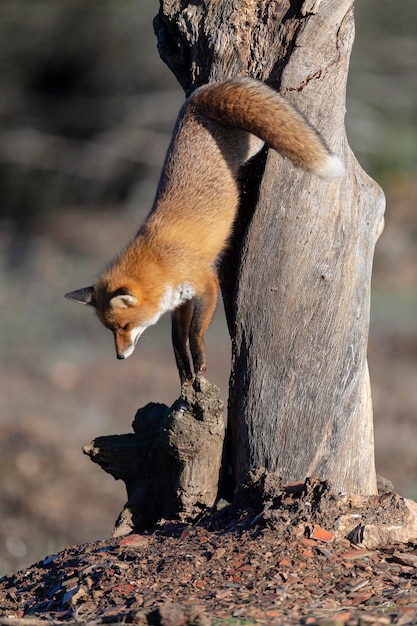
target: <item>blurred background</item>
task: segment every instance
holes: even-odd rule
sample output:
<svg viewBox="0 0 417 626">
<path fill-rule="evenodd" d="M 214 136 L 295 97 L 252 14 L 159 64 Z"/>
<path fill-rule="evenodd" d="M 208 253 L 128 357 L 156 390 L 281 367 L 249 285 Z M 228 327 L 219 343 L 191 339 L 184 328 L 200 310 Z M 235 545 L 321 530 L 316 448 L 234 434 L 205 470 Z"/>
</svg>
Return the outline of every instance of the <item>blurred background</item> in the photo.
<svg viewBox="0 0 417 626">
<path fill-rule="evenodd" d="M 64 300 L 64 292 L 88 285 L 118 249 L 130 239 L 150 207 L 176 115 L 184 97 L 180 88 L 157 54 L 152 19 L 158 9 L 157 0 L 147 2 L 82 0 L 2 0 L 0 7 L 0 474 L 0 575 L 21 568 L 61 548 L 108 536 L 125 500 L 124 488 L 82 455 L 82 446 L 98 435 L 128 432 L 137 408 L 153 400 L 171 404 L 179 392 L 167 318 L 146 333 L 135 356 L 123 363 L 116 361 L 111 337 L 88 310 Z M 417 85 L 417 3 L 406 0 L 356 0 L 357 35 L 348 87 L 347 126 L 351 144 L 364 169 L 380 183 L 387 197 L 386 228 L 376 248 L 369 358 L 374 402 L 377 472 L 392 480 L 398 493 L 417 498 Z M 226 399 L 230 351 L 224 320 L 220 309 L 206 337 L 211 381 L 218 383 Z"/>
</svg>

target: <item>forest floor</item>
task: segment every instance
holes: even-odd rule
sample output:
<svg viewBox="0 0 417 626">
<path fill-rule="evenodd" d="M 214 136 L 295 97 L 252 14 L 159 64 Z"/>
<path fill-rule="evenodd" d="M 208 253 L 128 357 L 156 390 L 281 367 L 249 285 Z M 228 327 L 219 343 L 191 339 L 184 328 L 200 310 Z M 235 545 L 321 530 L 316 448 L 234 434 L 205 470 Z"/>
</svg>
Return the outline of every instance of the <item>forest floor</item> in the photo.
<svg viewBox="0 0 417 626">
<path fill-rule="evenodd" d="M 401 625 L 417 623 L 417 543 L 395 544 L 366 539 L 367 524 L 380 531 L 399 521 L 396 512 L 401 508 L 402 498 L 390 493 L 367 500 L 365 507 L 333 493 L 326 483 L 313 480 L 281 489 L 277 478 L 259 472 L 253 474 L 238 494 L 233 506 L 225 504 L 193 525 L 164 521 L 152 532 L 113 538 L 65 549 L 18 573 L 0 580 L 0 623 L 33 626 L 48 622 L 159 624 L 163 626 L 205 626 L 211 624 L 263 624 L 324 626 Z M 362 543 L 358 545 L 358 522 L 364 533 Z"/>
</svg>

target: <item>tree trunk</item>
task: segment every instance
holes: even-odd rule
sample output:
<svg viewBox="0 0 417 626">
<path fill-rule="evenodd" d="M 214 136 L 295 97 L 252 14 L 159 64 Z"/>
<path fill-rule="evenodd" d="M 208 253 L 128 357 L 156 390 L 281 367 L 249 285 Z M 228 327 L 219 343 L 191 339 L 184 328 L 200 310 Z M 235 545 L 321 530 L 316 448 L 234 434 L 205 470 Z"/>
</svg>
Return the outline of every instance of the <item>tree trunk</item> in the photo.
<svg viewBox="0 0 417 626">
<path fill-rule="evenodd" d="M 223 297 L 233 349 L 228 418 L 229 458 L 237 484 L 251 467 L 263 466 L 281 475 L 285 483 L 314 475 L 329 480 L 340 491 L 362 494 L 376 493 L 371 395 L 366 357 L 369 320 L 370 284 L 374 246 L 383 225 L 384 196 L 379 188 L 362 170 L 349 149 L 344 128 L 345 94 L 349 57 L 354 34 L 353 0 L 196 0 L 184 6 L 184 0 L 161 0 L 161 9 L 155 21 L 160 53 L 187 93 L 204 83 L 245 74 L 264 80 L 288 98 L 323 135 L 331 149 L 344 160 L 348 173 L 342 181 L 326 183 L 300 171 L 271 150 L 252 161 L 242 174 L 242 204 L 231 245 L 220 266 Z"/>
</svg>

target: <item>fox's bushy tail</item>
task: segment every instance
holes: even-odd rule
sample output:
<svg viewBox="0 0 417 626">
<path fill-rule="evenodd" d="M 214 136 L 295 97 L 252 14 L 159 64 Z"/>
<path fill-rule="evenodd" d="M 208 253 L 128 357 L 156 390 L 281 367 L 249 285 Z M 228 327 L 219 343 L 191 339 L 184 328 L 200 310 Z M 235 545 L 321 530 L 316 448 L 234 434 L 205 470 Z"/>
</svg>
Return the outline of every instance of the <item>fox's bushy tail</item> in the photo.
<svg viewBox="0 0 417 626">
<path fill-rule="evenodd" d="M 293 106 L 278 93 L 260 81 L 247 77 L 226 80 L 222 82 L 205 85 L 197 89 L 190 97 L 189 101 L 200 113 L 223 124 L 238 127 L 257 136 L 282 155 L 289 158 L 294 164 L 323 178 L 330 179 L 343 176 L 346 170 L 339 158 L 330 152 L 321 136 Z"/>
</svg>

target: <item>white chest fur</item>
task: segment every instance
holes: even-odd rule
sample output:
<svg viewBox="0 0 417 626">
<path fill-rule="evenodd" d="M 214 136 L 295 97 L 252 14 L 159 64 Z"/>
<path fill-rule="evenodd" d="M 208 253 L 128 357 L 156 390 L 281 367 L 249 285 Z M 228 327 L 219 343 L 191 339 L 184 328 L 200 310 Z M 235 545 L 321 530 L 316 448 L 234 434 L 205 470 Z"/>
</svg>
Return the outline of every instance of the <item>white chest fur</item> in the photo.
<svg viewBox="0 0 417 626">
<path fill-rule="evenodd" d="M 172 288 L 171 286 L 167 287 L 167 288 L 161 299 L 160 304 L 159 311 L 161 315 L 166 312 L 172 311 L 185 302 L 193 298 L 195 294 L 193 286 L 187 283 L 185 283 L 177 286 L 178 287 Z"/>
</svg>

